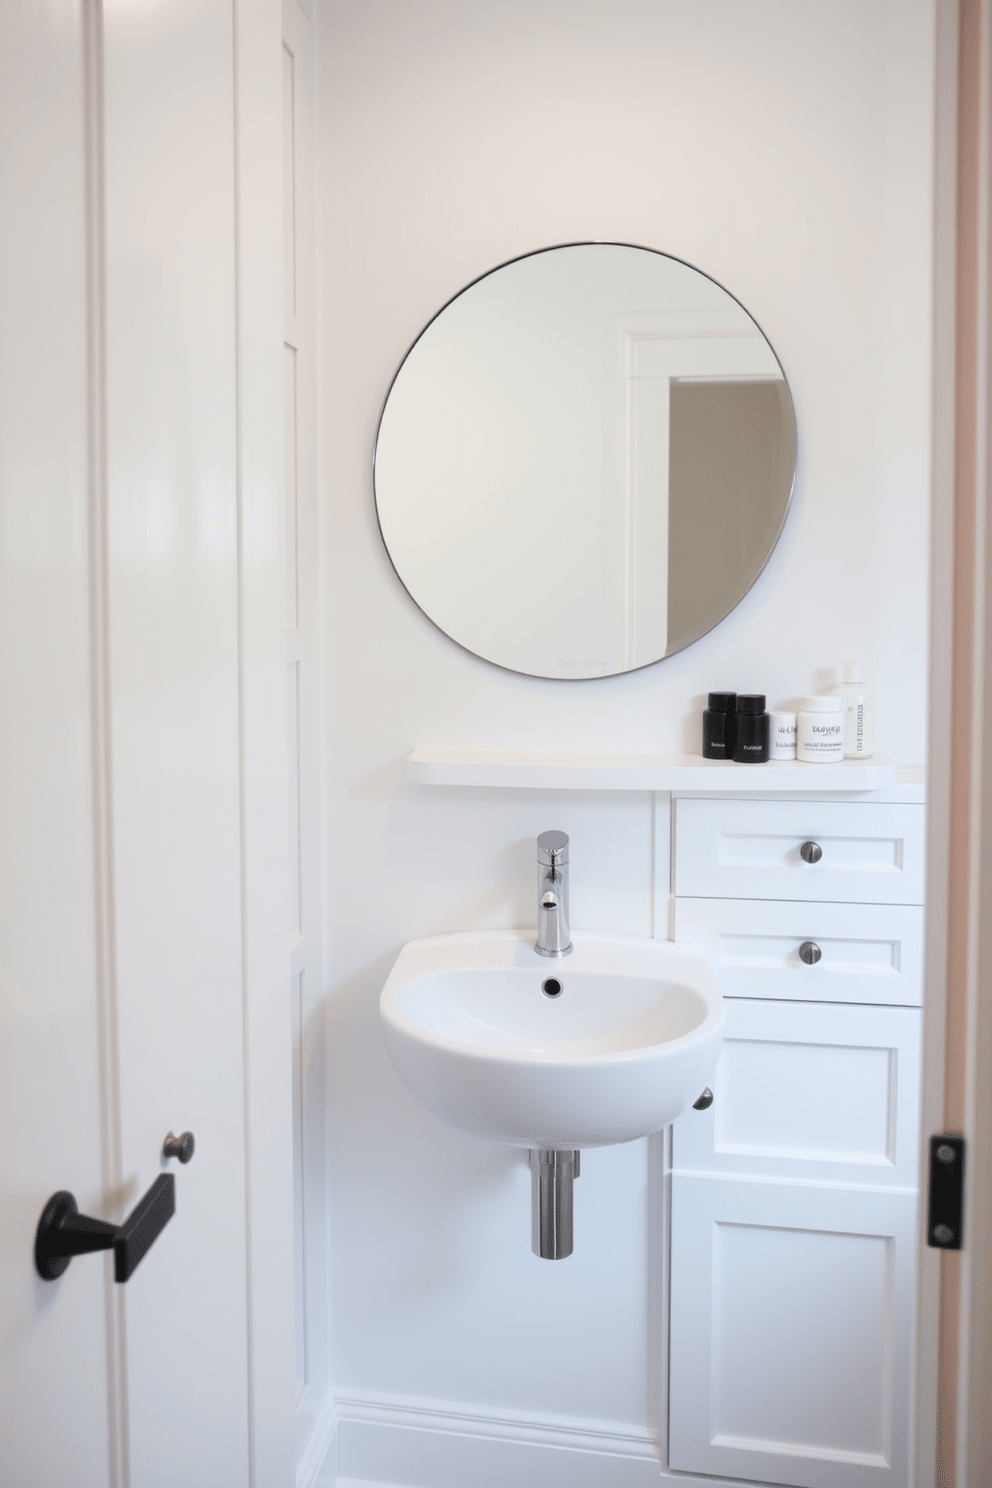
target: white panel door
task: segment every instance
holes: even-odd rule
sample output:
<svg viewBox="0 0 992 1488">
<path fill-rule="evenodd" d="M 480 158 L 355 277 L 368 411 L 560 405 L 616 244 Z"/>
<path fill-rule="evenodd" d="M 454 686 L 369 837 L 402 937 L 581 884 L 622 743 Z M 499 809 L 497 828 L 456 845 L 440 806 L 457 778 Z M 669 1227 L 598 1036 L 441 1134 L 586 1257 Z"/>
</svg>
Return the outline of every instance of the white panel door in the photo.
<svg viewBox="0 0 992 1488">
<path fill-rule="evenodd" d="M 103 1048 L 95 918 L 88 582 L 85 203 L 81 31 L 76 5 L 47 6 L 42 27 L 26 5 L 0 5 L 0 480 L 0 1125 L 6 1136 L 0 1154 L 0 1482 L 12 1488 L 46 1488 L 59 1483 L 105 1488 L 112 1475 L 107 1364 L 112 1319 L 101 1258 L 73 1266 L 60 1283 L 46 1285 L 35 1274 L 30 1254 L 40 1209 L 53 1190 L 72 1187 L 84 1212 L 104 1214 L 108 1191 L 100 1076 Z"/>
<path fill-rule="evenodd" d="M 909 1466 L 915 1194 L 674 1174 L 673 1179 L 669 1466 L 680 1470 L 810 1488 L 908 1488 Z"/>
<path fill-rule="evenodd" d="M 125 0 L 18 0 L 0 7 L 0 188 L 4 201 L 0 254 L 0 1102 L 6 1140 L 0 1158 L 0 1481 L 8 1488 L 114 1484 L 114 1488 L 214 1488 L 291 1480 L 291 1152 L 285 902 L 284 559 L 280 473 L 279 10 L 269 5 L 270 58 L 256 74 L 240 66 L 266 27 L 266 7 L 197 0 L 136 5 Z M 71 1189 L 82 1211 L 117 1225 L 164 1169 L 176 1173 L 176 1211 L 125 1286 L 115 1283 L 109 1255 L 78 1256 L 59 1280 L 42 1280 L 33 1269 L 34 1226 L 52 1191 Z M 238 173 L 272 99 L 257 158 L 272 202 L 259 211 L 260 255 L 238 229 L 257 204 Z M 166 1162 L 161 1147 L 168 1130 L 193 1130 L 197 1151 L 188 1167 Z M 238 300 L 246 284 L 262 295 L 257 317 Z M 258 116 L 250 102 L 262 76 Z"/>
</svg>

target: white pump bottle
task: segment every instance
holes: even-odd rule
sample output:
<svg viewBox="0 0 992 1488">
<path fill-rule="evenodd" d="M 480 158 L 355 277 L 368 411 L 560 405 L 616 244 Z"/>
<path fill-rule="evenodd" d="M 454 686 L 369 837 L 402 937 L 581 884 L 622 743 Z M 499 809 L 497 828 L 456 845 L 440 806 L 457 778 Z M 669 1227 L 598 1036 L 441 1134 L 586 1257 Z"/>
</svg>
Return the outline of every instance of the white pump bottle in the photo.
<svg viewBox="0 0 992 1488">
<path fill-rule="evenodd" d="M 842 699 L 844 711 L 844 759 L 867 759 L 874 753 L 874 695 L 865 682 L 861 667 L 855 664 L 849 664 L 844 666 L 844 682 L 833 689 L 834 694 Z"/>
</svg>

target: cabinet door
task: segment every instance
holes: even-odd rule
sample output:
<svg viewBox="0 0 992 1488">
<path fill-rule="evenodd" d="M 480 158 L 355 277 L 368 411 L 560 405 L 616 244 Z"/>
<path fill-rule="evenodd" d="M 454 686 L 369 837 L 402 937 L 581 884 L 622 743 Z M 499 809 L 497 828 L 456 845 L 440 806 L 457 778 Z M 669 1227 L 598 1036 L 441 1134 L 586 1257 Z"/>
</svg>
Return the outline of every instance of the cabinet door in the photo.
<svg viewBox="0 0 992 1488">
<path fill-rule="evenodd" d="M 909 1474 L 914 1239 L 917 1209 L 915 1194 L 673 1174 L 669 1464 L 677 1470 L 808 1488 L 905 1488 Z"/>
<path fill-rule="evenodd" d="M 715 1101 L 705 1112 L 690 1108 L 673 1125 L 673 1168 L 688 1171 L 915 1191 L 919 1180 L 919 1127 L 921 1015 L 918 1009 L 728 999 L 725 1038 L 711 1086 Z"/>
</svg>

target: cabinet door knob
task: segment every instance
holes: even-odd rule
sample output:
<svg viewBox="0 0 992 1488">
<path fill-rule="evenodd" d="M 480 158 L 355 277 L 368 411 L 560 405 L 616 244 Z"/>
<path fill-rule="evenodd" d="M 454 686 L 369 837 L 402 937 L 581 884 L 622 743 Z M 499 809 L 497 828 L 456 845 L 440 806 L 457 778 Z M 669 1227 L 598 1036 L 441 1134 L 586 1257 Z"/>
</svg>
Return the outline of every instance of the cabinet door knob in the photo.
<svg viewBox="0 0 992 1488">
<path fill-rule="evenodd" d="M 806 941 L 799 947 L 799 954 L 800 958 L 805 965 L 810 966 L 817 964 L 821 959 L 822 953 L 818 945 L 811 941 Z"/>
<path fill-rule="evenodd" d="M 808 841 L 803 843 L 799 850 L 802 860 L 808 864 L 814 864 L 819 862 L 822 857 L 822 849 L 816 842 Z"/>
<path fill-rule="evenodd" d="M 707 1086 L 698 1099 L 693 1104 L 693 1108 L 700 1111 L 708 1109 L 712 1105 L 714 1098 L 712 1090 Z"/>
<path fill-rule="evenodd" d="M 187 1164 L 192 1158 L 195 1148 L 195 1140 L 192 1132 L 187 1131 L 176 1137 L 170 1130 L 164 1141 L 162 1151 L 163 1157 L 167 1159 L 174 1157 L 182 1164 Z"/>
</svg>

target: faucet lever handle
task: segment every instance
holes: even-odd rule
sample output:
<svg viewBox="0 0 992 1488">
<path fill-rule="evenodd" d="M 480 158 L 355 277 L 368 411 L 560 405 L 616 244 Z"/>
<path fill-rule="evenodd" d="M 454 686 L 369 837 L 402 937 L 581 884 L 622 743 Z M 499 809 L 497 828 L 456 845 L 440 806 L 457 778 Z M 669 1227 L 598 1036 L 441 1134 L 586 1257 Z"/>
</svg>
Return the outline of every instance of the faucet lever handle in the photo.
<svg viewBox="0 0 992 1488">
<path fill-rule="evenodd" d="M 538 860 L 542 865 L 556 868 L 568 862 L 568 853 L 569 839 L 566 833 L 556 830 L 550 830 L 542 833 L 537 837 Z"/>
</svg>

